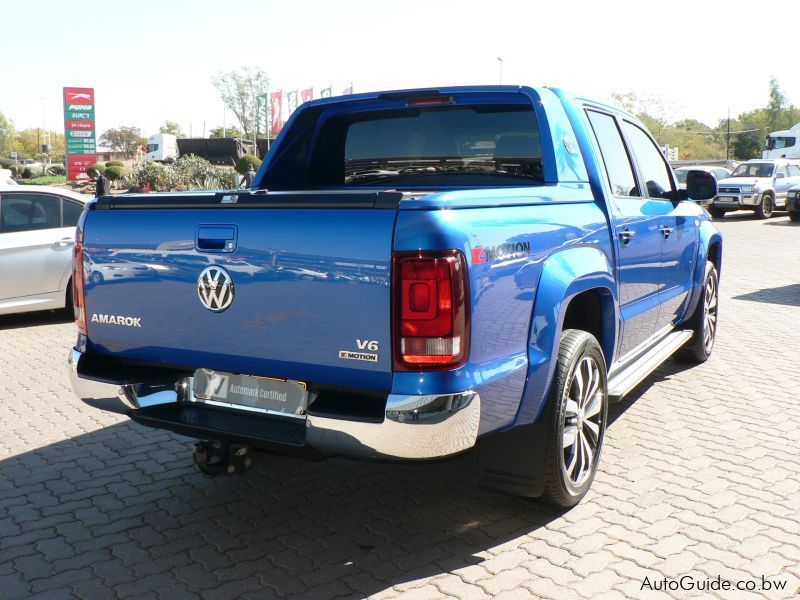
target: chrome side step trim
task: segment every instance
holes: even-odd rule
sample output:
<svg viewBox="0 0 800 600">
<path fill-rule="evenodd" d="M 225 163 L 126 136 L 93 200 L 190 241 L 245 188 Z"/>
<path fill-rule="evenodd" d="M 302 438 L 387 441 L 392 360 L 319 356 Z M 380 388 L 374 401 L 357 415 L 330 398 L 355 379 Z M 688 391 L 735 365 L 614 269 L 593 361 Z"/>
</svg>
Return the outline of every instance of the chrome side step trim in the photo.
<svg viewBox="0 0 800 600">
<path fill-rule="evenodd" d="M 689 330 L 677 330 L 670 333 L 635 358 L 616 368 L 609 373 L 608 386 L 608 396 L 611 401 L 619 400 L 643 380 L 682 346 L 691 339 L 693 332 Z"/>
</svg>

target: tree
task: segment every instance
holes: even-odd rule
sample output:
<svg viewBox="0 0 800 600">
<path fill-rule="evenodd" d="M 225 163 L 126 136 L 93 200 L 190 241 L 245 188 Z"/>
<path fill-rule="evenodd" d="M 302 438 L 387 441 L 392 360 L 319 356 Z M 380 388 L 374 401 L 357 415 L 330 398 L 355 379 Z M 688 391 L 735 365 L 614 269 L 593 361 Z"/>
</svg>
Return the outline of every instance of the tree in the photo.
<svg viewBox="0 0 800 600">
<path fill-rule="evenodd" d="M 230 138 L 234 137 L 239 138 L 244 138 L 245 134 L 237 128 L 233 127 L 225 127 L 219 126 L 211 129 L 210 132 L 210 138 L 221 138 L 226 137 Z"/>
<path fill-rule="evenodd" d="M 0 111 L 0 155 L 7 156 L 12 150 L 14 146 L 15 130 L 12 122 Z"/>
<path fill-rule="evenodd" d="M 254 130 L 256 111 L 256 96 L 265 93 L 269 85 L 269 78 L 265 71 L 257 67 L 242 67 L 237 71 L 219 72 L 212 79 L 212 83 L 217 90 L 224 104 L 234 115 L 244 133 L 247 138 L 251 138 Z"/>
<path fill-rule="evenodd" d="M 132 156 L 138 147 L 146 145 L 147 141 L 141 134 L 140 129 L 136 127 L 122 126 L 121 127 L 107 130 L 100 136 L 99 141 L 110 148 L 114 151 L 122 152 L 127 156 Z"/>
<path fill-rule="evenodd" d="M 167 120 L 159 129 L 160 133 L 165 134 L 170 134 L 181 138 L 186 136 L 182 129 L 178 122 L 174 121 Z"/>
<path fill-rule="evenodd" d="M 785 129 L 785 112 L 788 107 L 787 99 L 781 90 L 778 81 L 774 77 L 770 79 L 769 88 L 769 98 L 766 109 L 767 117 L 767 124 L 771 131 L 781 130 Z M 792 126 L 789 123 L 788 127 Z"/>
</svg>

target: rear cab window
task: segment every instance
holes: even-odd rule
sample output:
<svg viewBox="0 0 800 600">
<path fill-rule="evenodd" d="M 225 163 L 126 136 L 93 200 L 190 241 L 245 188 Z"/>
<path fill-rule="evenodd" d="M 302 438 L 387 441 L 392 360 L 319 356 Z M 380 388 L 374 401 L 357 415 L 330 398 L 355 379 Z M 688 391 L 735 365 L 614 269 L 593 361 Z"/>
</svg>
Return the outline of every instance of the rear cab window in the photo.
<svg viewBox="0 0 800 600">
<path fill-rule="evenodd" d="M 411 103 L 398 109 L 396 101 L 390 108 L 363 110 L 340 110 L 328 115 L 322 110 L 317 123 L 310 127 L 306 139 L 296 139 L 294 152 L 290 151 L 270 169 L 282 177 L 297 177 L 302 169 L 306 189 L 389 187 L 397 189 L 410 188 L 526 186 L 544 182 L 542 151 L 538 125 L 532 104 L 519 102 L 478 104 L 461 103 L 450 100 L 429 105 Z M 270 183 L 269 176 L 262 184 L 269 189 L 280 189 L 280 184 Z"/>
</svg>

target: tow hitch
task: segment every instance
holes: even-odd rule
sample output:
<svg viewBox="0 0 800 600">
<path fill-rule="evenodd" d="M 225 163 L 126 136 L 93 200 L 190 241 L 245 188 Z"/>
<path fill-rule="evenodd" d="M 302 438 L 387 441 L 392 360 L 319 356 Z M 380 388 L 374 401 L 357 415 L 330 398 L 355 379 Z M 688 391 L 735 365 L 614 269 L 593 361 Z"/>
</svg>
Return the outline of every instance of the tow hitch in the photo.
<svg viewBox="0 0 800 600">
<path fill-rule="evenodd" d="M 250 447 L 225 443 L 218 440 L 203 440 L 195 443 L 193 449 L 193 459 L 195 464 L 201 472 L 207 475 L 214 476 L 224 474 L 243 473 L 249 469 L 253 463 Z"/>
</svg>

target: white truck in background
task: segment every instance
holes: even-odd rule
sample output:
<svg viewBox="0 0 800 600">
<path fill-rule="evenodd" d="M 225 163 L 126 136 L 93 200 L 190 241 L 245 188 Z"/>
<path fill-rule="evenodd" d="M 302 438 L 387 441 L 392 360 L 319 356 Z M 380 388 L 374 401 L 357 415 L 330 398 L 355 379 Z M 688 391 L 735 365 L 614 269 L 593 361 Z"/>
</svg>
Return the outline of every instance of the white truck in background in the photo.
<svg viewBox="0 0 800 600">
<path fill-rule="evenodd" d="M 147 147 L 146 162 L 173 162 L 179 157 L 177 138 L 174 134 L 159 133 L 153 135 L 148 138 Z"/>
<path fill-rule="evenodd" d="M 762 159 L 785 158 L 789 159 L 796 158 L 800 158 L 800 122 L 788 130 L 771 132 L 767 137 L 765 150 L 762 153 Z"/>
</svg>

